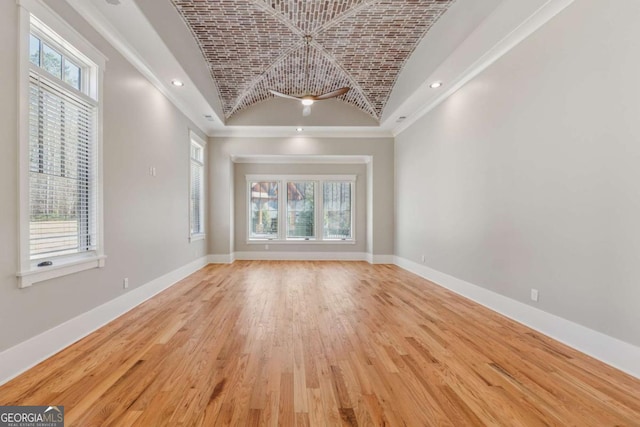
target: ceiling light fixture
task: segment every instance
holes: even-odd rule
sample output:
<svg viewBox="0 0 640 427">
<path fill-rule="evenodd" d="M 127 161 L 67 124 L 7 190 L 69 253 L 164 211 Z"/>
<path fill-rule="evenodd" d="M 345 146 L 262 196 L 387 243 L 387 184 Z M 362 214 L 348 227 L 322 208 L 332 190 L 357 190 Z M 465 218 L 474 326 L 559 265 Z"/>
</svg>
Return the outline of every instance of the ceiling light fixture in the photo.
<svg viewBox="0 0 640 427">
<path fill-rule="evenodd" d="M 435 89 L 441 87 L 443 83 L 438 81 L 439 82 L 435 82 L 429 85 L 430 88 Z"/>
<path fill-rule="evenodd" d="M 306 99 L 302 99 L 301 101 L 302 105 L 307 106 L 313 105 L 314 101 L 313 99 L 308 99 L 308 98 Z"/>
<path fill-rule="evenodd" d="M 297 133 L 298 132 L 302 132 L 304 129 L 301 127 L 297 127 L 299 128 L 296 128 Z"/>
<path fill-rule="evenodd" d="M 181 80 L 175 79 L 171 81 L 172 85 L 176 86 L 177 87 L 183 87 L 184 85 L 184 84 Z"/>
</svg>

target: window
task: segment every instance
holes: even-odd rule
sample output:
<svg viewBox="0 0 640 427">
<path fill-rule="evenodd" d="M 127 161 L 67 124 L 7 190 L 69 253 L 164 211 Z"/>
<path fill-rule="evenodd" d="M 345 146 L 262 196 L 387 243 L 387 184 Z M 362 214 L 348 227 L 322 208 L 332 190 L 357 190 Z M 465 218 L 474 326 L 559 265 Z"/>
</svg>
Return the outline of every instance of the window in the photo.
<svg viewBox="0 0 640 427">
<path fill-rule="evenodd" d="M 249 185 L 249 200 L 250 210 L 249 215 L 250 228 L 249 232 L 250 238 L 259 239 L 278 239 L 278 213 L 279 207 L 278 182 L 274 181 L 252 181 Z"/>
<path fill-rule="evenodd" d="M 330 175 L 320 176 L 247 176 L 247 188 L 248 242 L 266 241 L 283 242 L 349 242 L 354 243 L 353 222 L 353 199 L 355 180 L 355 175 L 340 176 Z"/>
<path fill-rule="evenodd" d="M 315 211 L 314 204 L 315 182 L 309 181 L 301 182 L 287 182 L 287 238 L 292 238 L 309 240 L 315 238 Z"/>
<path fill-rule="evenodd" d="M 190 233 L 191 241 L 201 239 L 205 237 L 205 228 L 204 226 L 205 216 L 204 205 L 205 207 L 204 192 L 204 142 L 194 134 L 191 134 L 190 165 Z"/>
<path fill-rule="evenodd" d="M 352 183 L 340 181 L 323 182 L 323 238 L 326 240 L 347 240 L 351 238 L 351 226 L 352 218 L 351 201 Z"/>
<path fill-rule="evenodd" d="M 48 10 L 39 10 L 38 3 L 21 1 L 21 7 L 20 92 L 20 170 L 21 270 L 18 274 L 21 288 L 36 282 L 104 265 L 101 236 L 102 224 L 101 206 L 100 129 L 101 108 L 98 97 L 101 71 L 104 66 L 104 58 L 76 34 L 65 30 L 65 24 Z M 24 7 L 23 3 L 38 10 L 38 18 Z M 59 28 L 66 32 L 65 38 L 51 28 Z M 86 48 L 88 55 L 76 48 L 76 41 L 79 48 Z"/>
</svg>

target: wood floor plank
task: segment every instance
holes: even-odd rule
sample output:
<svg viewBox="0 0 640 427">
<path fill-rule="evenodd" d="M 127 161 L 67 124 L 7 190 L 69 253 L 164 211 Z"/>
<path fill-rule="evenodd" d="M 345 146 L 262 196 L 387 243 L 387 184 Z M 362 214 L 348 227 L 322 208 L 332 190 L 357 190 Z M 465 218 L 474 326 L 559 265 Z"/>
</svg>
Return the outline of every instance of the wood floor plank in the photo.
<svg viewBox="0 0 640 427">
<path fill-rule="evenodd" d="M 640 381 L 617 370 L 395 266 L 350 262 L 308 262 L 240 261 L 230 265 L 211 265 L 206 267 L 1 387 L 0 405 L 64 405 L 67 426 L 221 426 L 225 425 L 270 426 L 483 426 L 640 426 Z"/>
</svg>

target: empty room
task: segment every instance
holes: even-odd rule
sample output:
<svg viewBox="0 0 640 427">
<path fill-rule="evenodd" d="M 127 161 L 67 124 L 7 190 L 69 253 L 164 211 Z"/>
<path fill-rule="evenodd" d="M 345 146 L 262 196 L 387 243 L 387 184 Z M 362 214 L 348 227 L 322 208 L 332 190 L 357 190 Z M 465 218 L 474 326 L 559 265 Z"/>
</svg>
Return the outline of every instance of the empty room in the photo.
<svg viewBox="0 0 640 427">
<path fill-rule="evenodd" d="M 640 426 L 640 3 L 636 0 L 133 0 L 0 0 L 0 391 L 0 426 L 453 426 Z"/>
</svg>

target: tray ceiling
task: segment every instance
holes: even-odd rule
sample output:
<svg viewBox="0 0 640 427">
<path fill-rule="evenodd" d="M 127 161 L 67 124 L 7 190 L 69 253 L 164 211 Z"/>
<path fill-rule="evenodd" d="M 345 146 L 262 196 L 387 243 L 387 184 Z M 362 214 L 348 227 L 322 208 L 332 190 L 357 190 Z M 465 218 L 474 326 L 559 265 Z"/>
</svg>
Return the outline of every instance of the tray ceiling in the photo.
<svg viewBox="0 0 640 427">
<path fill-rule="evenodd" d="M 338 98 L 379 120 L 398 75 L 407 59 L 430 28 L 455 0 L 171 0 L 198 42 L 218 88 L 226 118 L 258 102 L 273 98 L 269 89 L 293 95 L 320 94 L 345 86 L 352 88 L 349 92 Z M 305 76 L 306 35 L 310 35 L 308 66 Z"/>
</svg>

